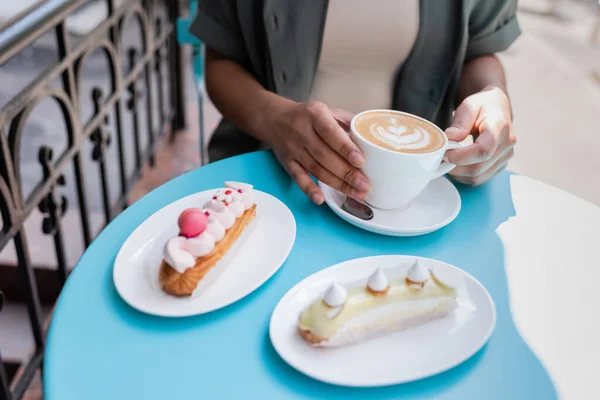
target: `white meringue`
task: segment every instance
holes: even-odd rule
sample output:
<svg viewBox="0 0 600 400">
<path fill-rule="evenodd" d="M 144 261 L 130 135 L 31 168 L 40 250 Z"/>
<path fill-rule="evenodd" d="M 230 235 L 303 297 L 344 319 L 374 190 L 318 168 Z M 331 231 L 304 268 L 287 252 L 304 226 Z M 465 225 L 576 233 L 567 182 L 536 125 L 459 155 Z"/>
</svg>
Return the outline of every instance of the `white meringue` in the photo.
<svg viewBox="0 0 600 400">
<path fill-rule="evenodd" d="M 215 246 L 215 239 L 211 234 L 205 231 L 201 234 L 192 238 L 186 238 L 182 236 L 173 237 L 166 243 L 163 252 L 165 261 L 179 273 L 183 273 L 188 269 L 194 267 L 196 262 L 196 258 L 210 254 Z"/>
<path fill-rule="evenodd" d="M 213 214 L 225 229 L 231 228 L 235 222 L 236 218 L 230 209 L 223 203 L 217 200 L 213 199 L 204 204 L 203 208 L 211 210 Z"/>
<path fill-rule="evenodd" d="M 168 240 L 164 247 L 163 252 L 164 258 L 167 263 L 179 273 L 184 273 L 189 268 L 193 267 L 196 261 L 195 257 L 187 251 L 185 247 L 186 237 L 178 236 Z"/>
<path fill-rule="evenodd" d="M 205 231 L 201 234 L 197 236 L 192 238 L 188 238 L 182 245 L 189 253 L 195 257 L 202 257 L 209 254 L 214 249 L 215 245 L 215 240 L 213 236 Z"/>
<path fill-rule="evenodd" d="M 388 280 L 379 267 L 368 279 L 367 284 L 368 288 L 375 292 L 384 292 L 389 286 Z"/>
<path fill-rule="evenodd" d="M 326 305 L 330 307 L 338 307 L 342 306 L 345 302 L 347 297 L 347 292 L 345 288 L 341 285 L 337 283 L 333 283 L 325 293 L 323 299 Z"/>
<path fill-rule="evenodd" d="M 423 284 L 429 279 L 430 275 L 429 271 L 421 265 L 418 258 L 407 272 L 407 279 L 411 281 L 411 282 Z"/>
<path fill-rule="evenodd" d="M 238 218 L 244 213 L 245 209 L 243 204 L 242 201 L 234 201 L 227 204 L 227 206 L 236 218 Z"/>
<path fill-rule="evenodd" d="M 218 189 L 214 195 L 213 200 L 219 201 L 225 204 L 237 219 L 241 216 L 245 210 L 242 194 L 236 190 L 231 188 L 225 188 L 223 189 Z"/>
<path fill-rule="evenodd" d="M 218 189 L 215 191 L 213 199 L 226 203 L 230 203 L 234 201 L 240 201 L 242 200 L 242 196 L 240 193 L 233 189 L 229 188 L 221 188 L 223 189 Z"/>
<path fill-rule="evenodd" d="M 224 183 L 227 188 L 233 189 L 241 193 L 242 199 L 244 206 L 245 210 L 250 209 L 254 204 L 254 195 L 253 186 L 246 183 L 229 181 Z"/>
<path fill-rule="evenodd" d="M 203 209 L 203 213 L 208 214 L 208 223 L 206 228 L 206 232 L 210 234 L 214 238 L 217 243 L 222 240 L 225 234 L 225 229 L 213 213 L 213 211 L 208 209 Z"/>
<path fill-rule="evenodd" d="M 225 183 L 225 187 L 237 190 L 242 190 L 242 193 L 249 192 L 253 189 L 253 185 L 246 183 L 242 182 L 230 181 L 226 181 Z"/>
</svg>

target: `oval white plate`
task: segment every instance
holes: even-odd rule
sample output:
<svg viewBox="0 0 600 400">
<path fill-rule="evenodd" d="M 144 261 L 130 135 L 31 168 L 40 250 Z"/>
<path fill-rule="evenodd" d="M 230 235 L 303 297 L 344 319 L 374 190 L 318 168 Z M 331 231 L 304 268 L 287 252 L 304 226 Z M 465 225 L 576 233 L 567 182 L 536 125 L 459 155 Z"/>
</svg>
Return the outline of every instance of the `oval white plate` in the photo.
<svg viewBox="0 0 600 400">
<path fill-rule="evenodd" d="M 417 236 L 433 232 L 451 223 L 457 216 L 461 208 L 461 199 L 457 189 L 447 178 L 441 177 L 432 181 L 411 203 L 408 209 L 403 211 L 393 210 L 382 210 L 371 207 L 374 213 L 374 218 L 368 221 L 358 218 L 342 210 L 341 206 L 346 199 L 346 195 L 320 182 L 319 185 L 323 191 L 326 203 L 339 217 L 356 226 L 375 233 L 392 236 Z"/>
<path fill-rule="evenodd" d="M 226 306 L 241 299 L 258 288 L 278 270 L 287 258 L 295 240 L 296 230 L 295 220 L 289 208 L 278 199 L 266 193 L 255 190 L 255 202 L 257 206 L 257 216 L 247 229 L 221 262 L 228 263 L 223 273 L 204 293 L 194 298 L 177 298 L 163 292 L 158 283 L 158 270 L 162 257 L 163 247 L 167 240 L 178 233 L 177 220 L 179 215 L 185 208 L 200 207 L 211 198 L 215 190 L 209 190 L 191 195 L 172 203 L 156 212 L 141 224 L 128 238 L 120 249 L 114 264 L 113 277 L 116 288 L 121 297 L 133 307 L 143 312 L 160 316 L 177 317 L 196 315 L 209 312 Z"/>
<path fill-rule="evenodd" d="M 457 288 L 460 307 L 449 316 L 416 327 L 350 346 L 332 349 L 314 348 L 299 335 L 297 322 L 300 314 L 304 308 L 323 293 L 333 280 L 347 282 L 368 276 L 376 267 L 387 267 L 402 264 L 408 269 L 416 257 L 391 255 L 364 258 L 347 261 L 320 271 L 305 279 L 290 290 L 280 301 L 273 312 L 270 323 L 270 337 L 274 347 L 281 357 L 293 367 L 307 375 L 325 382 L 344 386 L 367 387 L 391 385 L 421 379 L 447 370 L 465 361 L 479 350 L 488 340 L 495 326 L 496 312 L 494 304 L 487 290 L 472 276 L 460 269 L 433 259 L 419 258 L 424 266 L 433 270 L 440 278 Z"/>
</svg>

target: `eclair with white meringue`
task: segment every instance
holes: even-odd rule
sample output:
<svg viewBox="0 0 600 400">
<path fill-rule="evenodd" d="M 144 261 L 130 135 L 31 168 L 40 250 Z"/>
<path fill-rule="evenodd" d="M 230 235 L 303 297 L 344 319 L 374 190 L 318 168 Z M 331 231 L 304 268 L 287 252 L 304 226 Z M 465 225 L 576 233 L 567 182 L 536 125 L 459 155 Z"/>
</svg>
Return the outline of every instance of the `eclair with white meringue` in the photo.
<svg viewBox="0 0 600 400">
<path fill-rule="evenodd" d="M 426 269 L 417 259 L 404 274 L 398 274 L 398 267 L 376 269 L 368 278 L 345 284 L 335 282 L 329 286 L 322 296 L 313 301 L 299 316 L 299 331 L 303 338 L 317 347 L 339 347 L 374 338 L 385 334 L 402 330 L 447 316 L 457 308 L 456 289 L 442 282 L 432 271 Z"/>
<path fill-rule="evenodd" d="M 225 188 L 216 190 L 211 200 L 205 203 L 202 208 L 190 208 L 182 212 L 178 219 L 179 235 L 168 240 L 163 249 L 164 258 L 159 271 L 159 281 L 164 291 L 172 296 L 185 297 L 201 293 L 212 284 L 221 273 L 225 266 L 222 260 L 256 216 L 256 209 L 252 185 L 235 182 L 226 182 Z"/>
</svg>

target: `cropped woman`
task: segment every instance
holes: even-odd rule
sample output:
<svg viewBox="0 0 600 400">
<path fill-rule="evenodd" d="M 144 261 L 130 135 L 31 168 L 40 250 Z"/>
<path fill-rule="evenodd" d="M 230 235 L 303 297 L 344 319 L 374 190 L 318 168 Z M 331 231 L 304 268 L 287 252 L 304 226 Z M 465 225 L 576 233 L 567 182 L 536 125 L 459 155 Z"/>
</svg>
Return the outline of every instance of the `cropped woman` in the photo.
<svg viewBox="0 0 600 400">
<path fill-rule="evenodd" d="M 495 54 L 505 50 L 521 34 L 516 15 L 516 0 L 466 0 L 458 1 L 420 0 L 281 0 L 200 0 L 198 14 L 190 31 L 206 44 L 206 83 L 208 93 L 223 117 L 208 147 L 211 161 L 264 148 L 272 149 L 278 160 L 299 186 L 315 203 L 321 204 L 325 198 L 311 176 L 357 199 L 364 199 L 371 183 L 360 170 L 365 158 L 346 134 L 350 120 L 355 113 L 370 109 L 393 109 L 412 113 L 432 121 L 445 130 L 450 140 L 462 141 L 472 134 L 475 143 L 447 153 L 448 160 L 458 166 L 450 173 L 456 181 L 476 185 L 485 182 L 504 168 L 513 154 L 515 139 L 511 124 L 512 116 L 503 67 Z"/>
</svg>

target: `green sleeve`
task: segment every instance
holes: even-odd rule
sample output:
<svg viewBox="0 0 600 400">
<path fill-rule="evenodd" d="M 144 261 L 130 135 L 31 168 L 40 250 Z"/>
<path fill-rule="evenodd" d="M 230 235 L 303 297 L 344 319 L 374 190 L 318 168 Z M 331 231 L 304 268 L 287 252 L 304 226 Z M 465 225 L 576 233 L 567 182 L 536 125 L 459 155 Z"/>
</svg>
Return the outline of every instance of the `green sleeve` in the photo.
<svg viewBox="0 0 600 400">
<path fill-rule="evenodd" d="M 200 40 L 208 47 L 226 57 L 241 64 L 247 58 L 237 14 L 237 6 L 235 0 L 198 0 L 198 12 L 190 28 L 190 32 Z"/>
<path fill-rule="evenodd" d="M 517 38 L 521 32 L 519 24 L 516 16 L 517 6 L 517 0 L 478 0 L 471 11 L 468 24 L 469 34 L 469 38 L 466 55 L 467 60 L 484 55 L 496 53 L 506 50 Z"/>
</svg>

